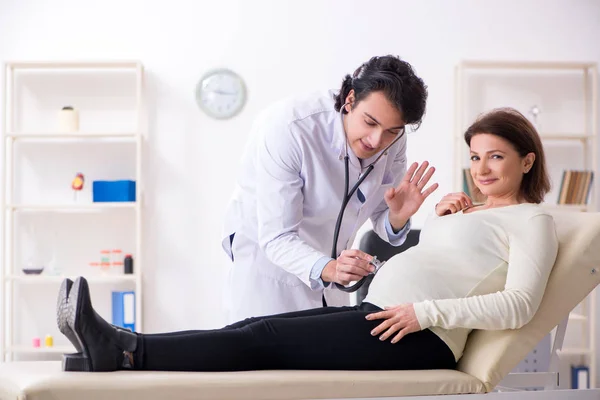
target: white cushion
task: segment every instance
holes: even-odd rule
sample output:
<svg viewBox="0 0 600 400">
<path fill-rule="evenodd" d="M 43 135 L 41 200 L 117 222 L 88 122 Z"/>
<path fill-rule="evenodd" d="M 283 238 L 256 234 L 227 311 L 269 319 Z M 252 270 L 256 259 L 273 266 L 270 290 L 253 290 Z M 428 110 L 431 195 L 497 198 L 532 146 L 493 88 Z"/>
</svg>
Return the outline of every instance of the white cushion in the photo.
<svg viewBox="0 0 600 400">
<path fill-rule="evenodd" d="M 187 373 L 175 372 L 123 371 L 108 373 L 62 372 L 60 362 L 41 362 L 16 362 L 0 364 L 0 399 L 54 400 L 97 399 L 123 400 L 140 399 L 150 400 L 155 399 L 218 399 L 222 400 L 271 399 L 275 400 L 402 396 L 433 394 L 481 393 L 486 388 L 478 379 L 454 370 L 421 371 L 257 371 L 220 373 L 200 372 Z"/>
</svg>

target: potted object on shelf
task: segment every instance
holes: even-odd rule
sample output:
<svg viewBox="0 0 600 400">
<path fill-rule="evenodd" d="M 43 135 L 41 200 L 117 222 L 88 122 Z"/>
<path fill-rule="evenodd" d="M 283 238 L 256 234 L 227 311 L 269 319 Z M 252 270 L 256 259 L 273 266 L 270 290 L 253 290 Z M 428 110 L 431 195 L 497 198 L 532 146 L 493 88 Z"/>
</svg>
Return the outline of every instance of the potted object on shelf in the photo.
<svg viewBox="0 0 600 400">
<path fill-rule="evenodd" d="M 59 131 L 62 133 L 71 133 L 79 131 L 79 118 L 78 111 L 71 106 L 64 106 L 59 112 L 59 116 L 58 120 L 59 124 Z"/>
<path fill-rule="evenodd" d="M 23 273 L 27 275 L 39 275 L 43 272 L 44 268 L 44 266 L 39 266 L 27 265 L 26 267 L 22 268 Z"/>
<path fill-rule="evenodd" d="M 82 190 L 84 186 L 84 180 L 85 182 L 84 175 L 81 173 L 77 173 L 75 177 L 72 181 L 71 187 L 74 192 L 74 200 L 76 203 L 78 195 L 78 192 Z"/>
<path fill-rule="evenodd" d="M 133 274 L 133 258 L 131 254 L 126 254 L 125 258 L 124 259 L 124 273 L 127 274 Z"/>
<path fill-rule="evenodd" d="M 25 260 L 24 264 L 21 269 L 24 274 L 29 275 L 40 275 L 44 271 L 45 267 L 45 263 L 39 255 L 40 254 L 35 254 L 30 256 Z"/>
<path fill-rule="evenodd" d="M 43 266 L 39 267 L 27 267 L 22 269 L 23 273 L 27 275 L 39 275 L 43 272 L 44 268 Z"/>
<path fill-rule="evenodd" d="M 529 109 L 529 113 L 532 117 L 531 121 L 535 128 L 539 130 L 540 128 L 538 117 L 541 112 L 540 107 L 536 105 L 534 105 Z"/>
</svg>

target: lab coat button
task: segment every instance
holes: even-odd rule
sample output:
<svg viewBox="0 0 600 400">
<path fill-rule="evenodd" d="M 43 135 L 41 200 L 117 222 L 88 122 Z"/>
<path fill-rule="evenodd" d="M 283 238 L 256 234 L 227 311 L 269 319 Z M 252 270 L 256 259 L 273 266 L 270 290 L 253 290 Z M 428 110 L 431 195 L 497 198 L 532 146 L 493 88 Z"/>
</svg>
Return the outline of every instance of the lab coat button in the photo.
<svg viewBox="0 0 600 400">
<path fill-rule="evenodd" d="M 339 155 L 339 159 L 340 161 L 344 158 L 343 157 L 342 155 Z"/>
</svg>

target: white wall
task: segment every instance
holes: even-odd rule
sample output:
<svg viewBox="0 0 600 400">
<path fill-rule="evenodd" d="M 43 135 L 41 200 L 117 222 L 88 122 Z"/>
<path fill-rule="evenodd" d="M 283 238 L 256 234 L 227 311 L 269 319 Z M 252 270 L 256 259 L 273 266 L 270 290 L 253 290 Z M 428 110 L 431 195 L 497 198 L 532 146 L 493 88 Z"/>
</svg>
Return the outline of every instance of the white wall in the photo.
<svg viewBox="0 0 600 400">
<path fill-rule="evenodd" d="M 225 207 L 233 187 L 237 165 L 253 116 L 274 99 L 304 90 L 338 87 L 343 77 L 372 55 L 395 53 L 410 61 L 429 86 L 428 112 L 420 130 L 409 138 L 409 160 L 428 160 L 439 169 L 436 175 L 441 187 L 424 206 L 430 209 L 438 197 L 452 190 L 453 66 L 462 59 L 555 60 L 600 61 L 600 2 L 592 0 L 415 1 L 351 0 L 329 1 L 261 1 L 225 0 L 213 1 L 173 0 L 169 1 L 113 0 L 96 1 L 22 0 L 0 0 L 0 61 L 20 59 L 139 59 L 146 65 L 151 125 L 145 157 L 145 173 L 149 181 L 145 189 L 145 330 L 149 332 L 180 329 L 219 327 L 223 322 L 220 298 L 228 263 L 220 248 L 219 235 Z M 229 121 L 217 122 L 200 113 L 194 102 L 194 86 L 202 74 L 209 69 L 222 66 L 234 69 L 246 79 L 250 98 L 241 115 Z M 424 211 L 415 218 L 416 228 L 423 222 Z"/>
</svg>

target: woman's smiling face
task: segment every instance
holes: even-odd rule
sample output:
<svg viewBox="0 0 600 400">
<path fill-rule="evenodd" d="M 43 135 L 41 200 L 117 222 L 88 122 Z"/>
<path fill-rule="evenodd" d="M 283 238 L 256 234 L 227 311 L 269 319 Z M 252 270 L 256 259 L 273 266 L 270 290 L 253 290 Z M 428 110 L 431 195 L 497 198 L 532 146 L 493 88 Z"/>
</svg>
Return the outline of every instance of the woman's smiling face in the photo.
<svg viewBox="0 0 600 400">
<path fill-rule="evenodd" d="M 487 198 L 506 199 L 519 199 L 521 185 L 523 178 L 523 174 L 527 173 L 533 164 L 535 157 L 532 152 L 523 157 L 517 152 L 511 143 L 498 136 L 486 133 L 481 133 L 473 136 L 470 143 L 470 150 L 471 164 L 470 171 L 476 186 Z"/>
</svg>

